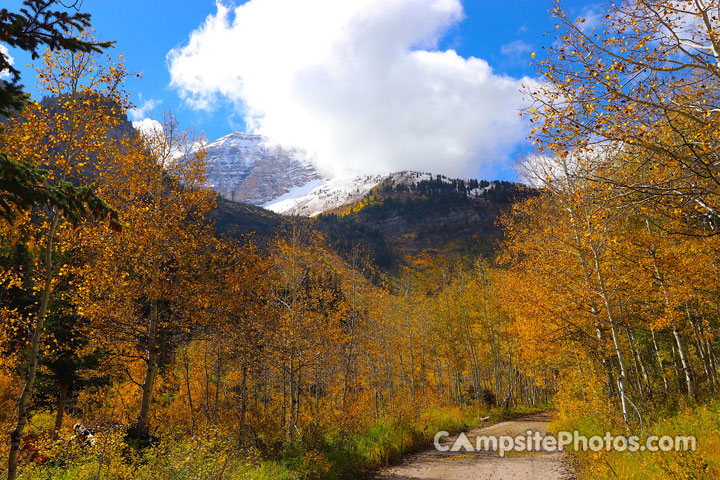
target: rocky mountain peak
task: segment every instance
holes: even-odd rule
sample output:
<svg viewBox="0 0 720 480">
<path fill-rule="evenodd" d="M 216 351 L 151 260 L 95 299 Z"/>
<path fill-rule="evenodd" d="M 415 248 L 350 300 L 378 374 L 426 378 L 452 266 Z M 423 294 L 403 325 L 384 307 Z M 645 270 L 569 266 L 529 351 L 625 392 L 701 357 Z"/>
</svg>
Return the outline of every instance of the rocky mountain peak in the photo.
<svg viewBox="0 0 720 480">
<path fill-rule="evenodd" d="M 208 185 L 226 199 L 258 205 L 262 205 L 285 194 L 294 188 L 322 179 L 304 152 L 273 145 L 263 136 L 239 132 L 234 132 L 206 145 Z"/>
</svg>

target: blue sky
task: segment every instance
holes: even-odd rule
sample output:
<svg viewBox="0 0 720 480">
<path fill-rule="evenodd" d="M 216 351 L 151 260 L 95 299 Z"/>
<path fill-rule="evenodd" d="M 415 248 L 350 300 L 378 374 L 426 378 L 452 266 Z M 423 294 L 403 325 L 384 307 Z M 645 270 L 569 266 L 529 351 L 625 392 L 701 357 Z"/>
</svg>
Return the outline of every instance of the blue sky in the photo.
<svg viewBox="0 0 720 480">
<path fill-rule="evenodd" d="M 368 171 L 411 168 L 461 176 L 513 178 L 512 157 L 527 150 L 522 126 L 501 110 L 516 111 L 515 81 L 537 75 L 528 64 L 531 53 L 552 40 L 542 34 L 554 30 L 549 0 L 465 0 L 383 0 L 398 5 L 395 12 L 360 9 L 326 14 L 320 10 L 307 14 L 290 12 L 294 19 L 283 18 L 282 0 L 252 0 L 258 7 L 232 10 L 245 2 L 225 3 L 228 12 L 222 17 L 214 0 L 136 1 L 83 0 L 81 9 L 92 14 L 97 35 L 104 40 L 116 40 L 116 50 L 124 55 L 130 73 L 142 73 L 142 78 L 130 78 L 125 86 L 142 117 L 161 118 L 163 110 L 172 110 L 184 127 L 194 127 L 211 141 L 235 130 L 254 130 L 309 150 L 320 157 L 320 166 L 332 173 L 342 172 L 342 167 Z M 318 42 L 342 44 L 310 70 L 300 65 L 266 67 L 274 62 L 289 64 L 298 56 L 289 52 L 305 32 L 318 32 Z M 33 93 L 33 71 L 23 66 L 30 60 L 21 53 L 11 50 L 28 90 Z M 440 53 L 454 50 L 458 55 L 389 56 L 384 47 Z M 597 2 L 576 0 L 563 3 L 576 16 L 599 8 Z M 191 33 L 200 28 L 211 14 L 218 25 L 197 31 L 198 49 L 187 48 Z M 332 21 L 344 26 L 349 17 L 355 33 L 339 35 L 337 29 L 322 30 Z M 407 70 L 390 73 L 381 70 L 385 57 L 396 66 L 408 60 Z M 238 61 L 248 65 L 225 73 L 222 65 Z M 220 48 L 212 40 L 218 35 L 228 35 L 228 45 Z M 277 75 L 292 78 L 293 84 L 265 81 Z M 308 78 L 318 78 L 319 92 L 302 83 Z M 6 8 L 16 11 L 21 2 L 17 0 L 4 1 Z M 404 83 L 391 77 L 406 74 L 419 76 Z M 363 30 L 377 31 L 377 45 Z M 476 76 L 489 75 L 486 83 L 474 84 Z M 428 93 L 439 89 L 443 92 L 429 102 Z M 245 32 L 254 22 L 259 29 L 250 36 Z M 302 53 L 316 48 L 312 42 L 302 46 Z M 167 54 L 175 49 L 175 69 Z M 467 61 L 472 57 L 486 61 L 487 65 Z M 413 16 L 416 10 L 428 9 L 429 14 Z M 473 105 L 475 112 L 463 108 L 463 104 Z M 487 88 L 485 97 L 474 92 Z M 259 60 L 252 52 L 268 56 Z M 427 134 L 437 128 L 437 138 Z M 407 25 L 408 32 L 395 35 Z M 265 45 L 277 41 L 279 48 Z M 352 85 L 336 85 L 331 82 L 345 82 Z M 296 23 L 307 24 L 297 31 Z M 395 30 L 388 34 L 386 24 Z M 404 93 L 418 88 L 414 95 Z M 320 58 L 308 53 L 308 59 Z M 387 104 L 379 108 L 373 102 Z"/>
</svg>

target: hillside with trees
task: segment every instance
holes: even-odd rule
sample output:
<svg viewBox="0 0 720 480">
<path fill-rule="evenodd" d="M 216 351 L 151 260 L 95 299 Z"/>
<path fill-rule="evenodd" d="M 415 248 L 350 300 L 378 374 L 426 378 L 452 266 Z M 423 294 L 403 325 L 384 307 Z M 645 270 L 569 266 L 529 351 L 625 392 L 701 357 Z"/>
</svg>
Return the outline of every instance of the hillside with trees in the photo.
<svg viewBox="0 0 720 480">
<path fill-rule="evenodd" d="M 381 267 L 390 268 L 403 263 L 405 257 L 431 251 L 442 256 L 450 256 L 470 263 L 479 256 L 491 257 L 503 235 L 497 220 L 500 213 L 509 209 L 513 202 L 533 194 L 533 189 L 506 181 L 486 181 L 449 179 L 439 175 L 430 180 L 422 179 L 411 184 L 395 183 L 391 180 L 382 183 L 376 187 L 362 200 L 333 212 L 322 214 L 317 217 L 320 229 L 326 233 L 331 246 L 347 249 L 347 243 L 353 243 L 366 246 L 374 255 Z M 355 230 L 356 236 L 347 233 Z"/>
</svg>

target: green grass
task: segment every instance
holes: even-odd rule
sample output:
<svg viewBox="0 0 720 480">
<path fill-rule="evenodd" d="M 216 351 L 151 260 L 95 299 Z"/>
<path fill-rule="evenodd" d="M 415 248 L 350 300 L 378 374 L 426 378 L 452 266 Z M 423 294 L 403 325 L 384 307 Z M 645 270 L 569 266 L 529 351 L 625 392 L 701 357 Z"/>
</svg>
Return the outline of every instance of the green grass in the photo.
<svg viewBox="0 0 720 480">
<path fill-rule="evenodd" d="M 720 401 L 715 401 L 705 405 L 693 406 L 673 406 L 667 409 L 668 417 L 655 416 L 655 420 L 641 431 L 636 427 L 632 433 L 641 437 L 642 443 L 648 435 L 663 436 L 695 436 L 697 441 L 697 451 L 679 452 L 605 452 L 571 452 L 578 465 L 581 479 L 605 479 L 612 478 L 640 480 L 720 479 Z M 562 425 L 554 426 L 561 430 L 577 430 L 585 436 L 602 435 L 606 430 L 608 423 L 601 418 L 577 415 L 564 421 Z M 619 434 L 625 433 L 612 427 L 610 431 Z"/>
<path fill-rule="evenodd" d="M 418 415 L 405 414 L 397 417 L 386 417 L 378 419 L 359 433 L 326 433 L 313 449 L 300 444 L 294 445 L 282 453 L 278 461 L 294 472 L 302 479 L 316 479 L 327 480 L 361 478 L 377 468 L 397 461 L 405 454 L 421 449 L 429 444 L 438 430 L 457 432 L 473 426 L 481 415 L 470 409 L 451 409 L 446 411 L 437 409 L 429 409 Z"/>
<path fill-rule="evenodd" d="M 381 467 L 398 462 L 405 455 L 429 447 L 438 431 L 446 431 L 453 434 L 478 426 L 481 418 L 489 416 L 488 423 L 515 417 L 543 410 L 539 408 L 520 408 L 512 411 L 499 409 L 485 410 L 467 407 L 446 409 L 430 408 L 420 413 L 402 415 L 397 417 L 378 419 L 362 432 L 348 437 L 336 437 L 326 436 L 324 445 L 316 451 L 318 464 L 323 466 L 323 471 L 301 472 L 301 478 L 315 478 L 325 480 L 348 479 L 360 478 Z"/>
<path fill-rule="evenodd" d="M 238 451 L 232 440 L 215 433 L 189 438 L 167 437 L 154 447 L 139 451 L 127 447 L 121 433 L 106 437 L 99 436 L 93 448 L 82 448 L 72 443 L 57 441 L 49 437 L 41 448 L 51 460 L 43 464 L 25 464 L 20 478 L 28 480 L 117 480 L 131 478 L 141 480 L 216 480 L 220 478 L 230 480 L 334 480 L 362 478 L 380 467 L 399 461 L 406 454 L 431 446 L 436 431 L 444 430 L 453 434 L 476 426 L 482 417 L 489 416 L 492 422 L 531 412 L 538 409 L 498 410 L 467 408 L 431 408 L 421 411 L 408 411 L 396 416 L 379 418 L 358 432 L 337 430 L 320 432 L 313 438 L 307 437 L 276 452 L 272 459 L 263 459 L 251 451 Z"/>
</svg>

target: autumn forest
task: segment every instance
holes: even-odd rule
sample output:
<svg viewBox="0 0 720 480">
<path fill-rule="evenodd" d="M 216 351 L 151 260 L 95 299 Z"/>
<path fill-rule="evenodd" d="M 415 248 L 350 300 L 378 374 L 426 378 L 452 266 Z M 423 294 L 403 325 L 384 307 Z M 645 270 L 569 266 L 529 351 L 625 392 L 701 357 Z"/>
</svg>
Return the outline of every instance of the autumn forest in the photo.
<svg viewBox="0 0 720 480">
<path fill-rule="evenodd" d="M 89 15 L 65 13 L 31 19 L 2 10 L 0 40 L 36 53 L 37 84 L 45 97 L 31 100 L 4 80 L 0 150 L 0 409 L 2 472 L 8 479 L 243 478 L 270 479 L 361 478 L 428 444 L 437 430 L 459 432 L 480 423 L 542 410 L 553 412 L 549 430 L 628 433 L 675 432 L 698 436 L 698 451 L 659 455 L 576 451 L 569 456 L 580 478 L 716 478 L 720 473 L 717 451 L 720 405 L 720 213 L 720 10 L 704 0 L 635 0 L 610 5 L 597 25 L 569 16 L 558 1 L 552 8 L 557 25 L 552 46 L 531 56 L 540 77 L 524 85 L 529 104 L 519 115 L 529 123 L 534 151 L 518 160 L 518 191 L 495 221 L 502 234 L 487 252 L 433 249 L 396 253 L 398 259 L 379 265 L 361 242 L 338 250 L 317 225 L 324 220 L 287 216 L 270 233 L 229 234 L 217 228 L 218 196 L 206 187 L 204 139 L 166 112 L 161 130 L 140 133 L 123 127 L 130 105 L 122 53 L 93 37 Z M 393 185 L 384 185 L 349 211 L 382 207 Z M 28 22 L 44 23 L 43 37 Z"/>
</svg>

